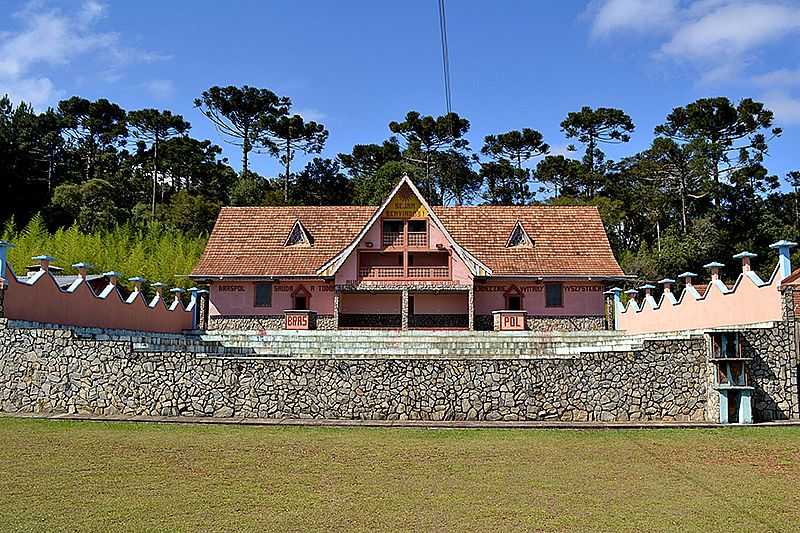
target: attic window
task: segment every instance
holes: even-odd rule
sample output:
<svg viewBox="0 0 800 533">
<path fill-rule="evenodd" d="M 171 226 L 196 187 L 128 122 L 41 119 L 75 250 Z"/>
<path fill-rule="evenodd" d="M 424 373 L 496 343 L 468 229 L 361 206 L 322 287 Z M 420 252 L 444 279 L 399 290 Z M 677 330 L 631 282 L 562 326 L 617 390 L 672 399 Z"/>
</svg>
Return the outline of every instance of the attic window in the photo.
<svg viewBox="0 0 800 533">
<path fill-rule="evenodd" d="M 518 220 L 515 226 L 511 233 L 506 246 L 509 248 L 525 248 L 533 246 L 533 242 L 521 224 Z"/>
<path fill-rule="evenodd" d="M 309 233 L 299 220 L 296 220 L 285 243 L 285 246 L 289 246 L 308 247 L 313 245 L 313 239 Z"/>
</svg>

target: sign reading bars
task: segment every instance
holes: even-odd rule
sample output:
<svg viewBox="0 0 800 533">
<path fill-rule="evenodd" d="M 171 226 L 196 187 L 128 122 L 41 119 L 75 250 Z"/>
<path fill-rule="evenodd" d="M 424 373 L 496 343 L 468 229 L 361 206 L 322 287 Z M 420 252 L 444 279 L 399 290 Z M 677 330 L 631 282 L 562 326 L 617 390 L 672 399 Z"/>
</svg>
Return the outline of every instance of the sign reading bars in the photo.
<svg viewBox="0 0 800 533">
<path fill-rule="evenodd" d="M 408 195 L 398 194 L 389 202 L 383 214 L 384 218 L 398 219 L 423 218 L 428 216 L 428 211 L 421 203 L 419 199 L 413 194 Z"/>
</svg>

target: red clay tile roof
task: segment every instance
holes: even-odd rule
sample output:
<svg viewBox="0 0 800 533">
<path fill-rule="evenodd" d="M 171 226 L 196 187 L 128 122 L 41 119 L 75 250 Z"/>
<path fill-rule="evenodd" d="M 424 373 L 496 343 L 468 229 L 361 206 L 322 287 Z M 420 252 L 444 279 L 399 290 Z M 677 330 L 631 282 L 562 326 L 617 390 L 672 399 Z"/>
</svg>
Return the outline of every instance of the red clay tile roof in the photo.
<svg viewBox="0 0 800 533">
<path fill-rule="evenodd" d="M 614 277 L 624 275 L 613 255 L 597 209 L 592 207 L 570 206 L 529 206 L 523 207 L 465 206 L 461 207 L 433 207 L 434 211 L 457 242 L 490 268 L 495 275 L 570 276 Z M 325 207 L 267 207 L 223 208 L 215 225 L 204 253 L 191 275 L 198 276 L 269 276 L 314 275 L 317 269 L 347 246 L 358 234 L 377 208 L 373 207 Z M 314 238 L 314 246 L 284 248 L 286 238 L 298 218 Z M 506 243 L 518 219 L 534 243 L 533 248 L 507 248 Z"/>
<path fill-rule="evenodd" d="M 290 275 L 314 275 L 317 269 L 348 245 L 357 235 L 377 208 L 373 207 L 338 206 L 306 207 L 228 207 L 221 210 L 203 254 L 191 275 L 265 276 Z M 314 240 L 312 247 L 285 247 L 284 243 L 298 218 Z"/>
<path fill-rule="evenodd" d="M 494 275 L 581 276 L 611 277 L 624 275 L 613 255 L 598 211 L 595 207 L 572 206 L 466 206 L 462 207 L 436 207 L 434 210 L 457 243 L 461 245 L 491 269 Z M 534 243 L 533 247 L 506 248 L 506 243 L 518 220 Z"/>
</svg>

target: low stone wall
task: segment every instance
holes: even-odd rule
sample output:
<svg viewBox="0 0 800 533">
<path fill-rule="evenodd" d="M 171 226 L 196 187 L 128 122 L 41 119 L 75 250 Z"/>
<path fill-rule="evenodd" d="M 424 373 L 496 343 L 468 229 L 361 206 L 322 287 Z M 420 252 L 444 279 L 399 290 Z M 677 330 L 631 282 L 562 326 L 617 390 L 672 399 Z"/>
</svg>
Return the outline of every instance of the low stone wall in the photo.
<svg viewBox="0 0 800 533">
<path fill-rule="evenodd" d="M 273 360 L 250 357 L 217 357 L 188 352 L 141 353 L 132 350 L 130 338 L 117 339 L 63 329 L 16 329 L 0 324 L 0 409 L 9 412 L 25 411 L 177 416 L 306 417 L 358 419 L 581 420 L 704 420 L 707 395 L 705 346 L 702 338 L 648 342 L 642 351 L 594 353 L 572 357 L 525 359 L 414 359 L 343 360 L 326 358 L 310 360 Z"/>
<path fill-rule="evenodd" d="M 208 323 L 208 330 L 232 330 L 249 331 L 280 330 L 284 330 L 284 314 L 279 315 L 251 316 L 210 316 Z M 334 315 L 316 315 L 316 329 L 323 330 L 333 330 L 337 329 Z"/>
<path fill-rule="evenodd" d="M 548 316 L 526 316 L 526 327 L 528 331 L 549 332 L 595 331 L 608 330 L 605 317 L 599 316 L 600 317 Z M 493 319 L 493 315 L 477 315 L 475 318 L 475 329 L 482 331 L 490 331 L 494 329 Z"/>
<path fill-rule="evenodd" d="M 712 388 L 713 364 L 708 361 L 709 342 L 703 334 L 680 338 L 664 336 L 627 351 L 607 351 L 558 356 L 553 353 L 530 356 L 445 358 L 430 356 L 414 359 L 388 356 L 368 359 L 322 356 L 312 359 L 279 359 L 255 356 L 246 349 L 225 348 L 214 342 L 204 343 L 198 336 L 166 335 L 19 324 L 0 319 L 0 409 L 7 412 L 64 412 L 103 415 L 223 416 L 284 418 L 512 420 L 718 420 L 718 392 Z M 745 356 L 752 358 L 750 371 L 754 388 L 753 418 L 757 421 L 799 418 L 796 339 L 793 316 L 771 328 L 743 330 Z"/>
</svg>

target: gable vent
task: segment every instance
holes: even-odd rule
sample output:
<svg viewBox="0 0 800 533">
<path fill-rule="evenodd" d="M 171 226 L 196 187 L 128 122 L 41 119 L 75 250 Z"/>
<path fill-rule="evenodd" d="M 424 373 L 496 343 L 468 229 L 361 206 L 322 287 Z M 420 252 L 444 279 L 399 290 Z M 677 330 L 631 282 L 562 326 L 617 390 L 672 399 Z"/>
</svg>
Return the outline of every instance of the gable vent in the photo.
<svg viewBox="0 0 800 533">
<path fill-rule="evenodd" d="M 309 247 L 313 245 L 313 238 L 310 234 L 298 219 L 295 222 L 285 242 L 285 246 L 289 247 L 293 246 L 298 247 Z"/>
<path fill-rule="evenodd" d="M 510 235 L 506 245 L 509 248 L 518 248 L 533 247 L 533 241 L 526 232 L 520 221 L 517 221 Z"/>
</svg>

